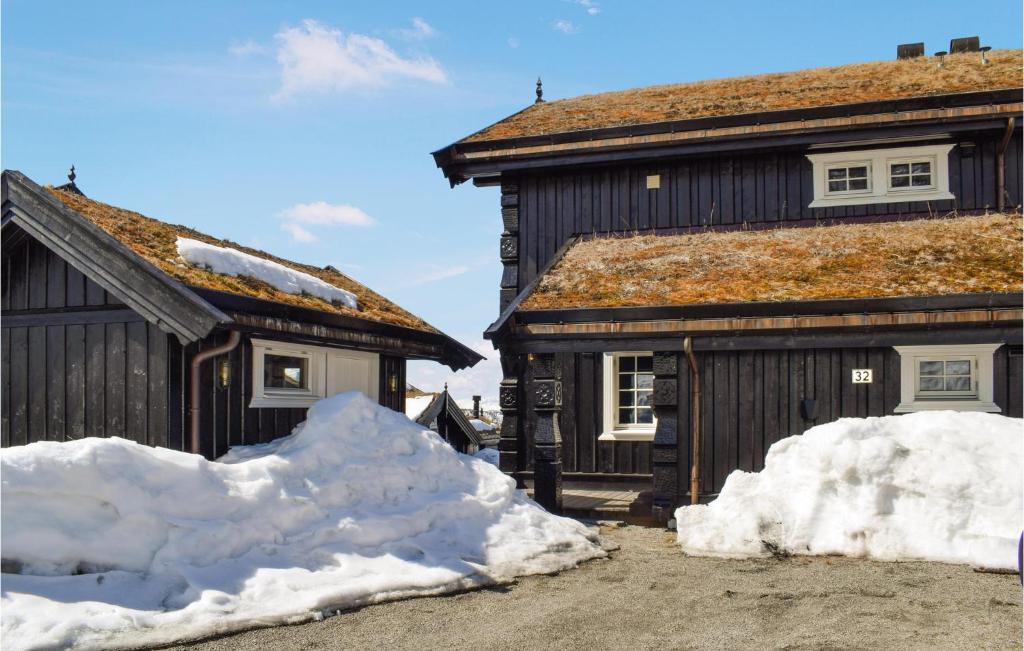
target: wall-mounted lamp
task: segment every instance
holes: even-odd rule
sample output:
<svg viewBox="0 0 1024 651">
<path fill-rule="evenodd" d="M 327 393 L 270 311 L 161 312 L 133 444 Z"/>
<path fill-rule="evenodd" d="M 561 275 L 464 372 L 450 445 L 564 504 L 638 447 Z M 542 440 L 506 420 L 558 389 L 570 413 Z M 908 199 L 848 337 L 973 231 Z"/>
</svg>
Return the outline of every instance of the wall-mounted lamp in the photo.
<svg viewBox="0 0 1024 651">
<path fill-rule="evenodd" d="M 223 357 L 218 361 L 217 368 L 217 375 L 219 386 L 222 389 L 227 388 L 231 382 L 231 363 L 227 357 Z"/>
<path fill-rule="evenodd" d="M 388 379 L 389 392 L 393 393 L 397 392 L 398 388 L 398 378 L 396 373 L 390 373 Z"/>
</svg>

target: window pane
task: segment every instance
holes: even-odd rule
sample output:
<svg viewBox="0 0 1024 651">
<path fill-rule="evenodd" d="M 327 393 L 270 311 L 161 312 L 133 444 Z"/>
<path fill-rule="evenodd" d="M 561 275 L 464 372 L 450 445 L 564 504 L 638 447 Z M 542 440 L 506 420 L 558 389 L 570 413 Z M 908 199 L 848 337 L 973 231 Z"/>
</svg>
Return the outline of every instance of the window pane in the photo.
<svg viewBox="0 0 1024 651">
<path fill-rule="evenodd" d="M 631 391 L 619 391 L 619 405 L 628 407 L 635 405 L 635 398 L 636 394 Z"/>
<path fill-rule="evenodd" d="M 635 413 L 633 409 L 623 408 L 619 410 L 619 416 L 618 420 L 619 424 L 630 424 L 635 423 Z"/>
<path fill-rule="evenodd" d="M 840 192 L 846 190 L 846 181 L 829 181 L 828 186 L 828 192 Z"/>
<path fill-rule="evenodd" d="M 637 417 L 637 422 L 643 424 L 649 424 L 653 423 L 653 411 L 650 409 L 641 409 L 637 409 L 636 415 Z"/>
<path fill-rule="evenodd" d="M 910 173 L 910 168 L 909 164 L 902 163 L 904 164 L 895 164 L 891 165 L 891 174 L 895 176 L 896 175 L 906 175 Z"/>
<path fill-rule="evenodd" d="M 643 406 L 648 407 L 652 406 L 652 392 L 642 391 L 636 393 L 637 399 L 636 404 L 639 406 Z"/>
<path fill-rule="evenodd" d="M 909 187 L 910 183 L 909 177 L 905 176 L 894 176 L 891 180 L 891 186 L 895 188 L 905 187 Z"/>
<path fill-rule="evenodd" d="M 630 373 L 629 374 L 623 373 L 619 375 L 619 389 L 630 389 L 634 388 L 634 375 Z"/>
<path fill-rule="evenodd" d="M 269 354 L 265 354 L 264 359 L 264 387 L 269 388 L 306 389 L 308 377 L 308 359 L 303 357 L 297 357 Z"/>
<path fill-rule="evenodd" d="M 920 379 L 920 391 L 942 391 L 944 385 L 942 376 L 922 376 Z"/>
<path fill-rule="evenodd" d="M 620 372 L 625 372 L 627 371 L 632 372 L 635 368 L 635 358 L 631 356 L 624 356 L 618 358 L 619 364 L 619 368 Z"/>
<path fill-rule="evenodd" d="M 853 179 L 849 181 L 849 190 L 863 190 L 867 189 L 867 179 Z"/>
<path fill-rule="evenodd" d="M 945 362 L 945 373 L 948 375 L 970 375 L 971 369 L 971 362 L 968 360 L 955 360 Z"/>
<path fill-rule="evenodd" d="M 921 361 L 919 367 L 921 375 L 942 375 L 944 363 L 941 361 Z"/>
<path fill-rule="evenodd" d="M 867 166 L 861 166 L 859 167 L 855 167 L 849 168 L 848 173 L 849 178 L 867 178 Z"/>
<path fill-rule="evenodd" d="M 931 185 L 931 177 L 928 175 L 921 176 L 912 176 L 912 186 L 927 186 Z"/>
<path fill-rule="evenodd" d="M 930 162 L 916 162 L 912 164 L 912 173 L 917 174 L 930 173 L 931 169 L 930 166 Z"/>
<path fill-rule="evenodd" d="M 956 376 L 954 377 L 945 377 L 945 391 L 969 391 L 971 388 L 970 376 Z"/>
<path fill-rule="evenodd" d="M 830 180 L 835 179 L 846 179 L 847 170 L 844 168 L 833 168 L 828 170 L 828 177 Z"/>
<path fill-rule="evenodd" d="M 653 358 L 654 357 L 650 356 L 637 357 L 637 371 L 649 373 L 653 372 Z"/>
<path fill-rule="evenodd" d="M 637 374 L 637 388 L 643 390 L 649 390 L 653 389 L 653 375 L 647 374 Z"/>
</svg>

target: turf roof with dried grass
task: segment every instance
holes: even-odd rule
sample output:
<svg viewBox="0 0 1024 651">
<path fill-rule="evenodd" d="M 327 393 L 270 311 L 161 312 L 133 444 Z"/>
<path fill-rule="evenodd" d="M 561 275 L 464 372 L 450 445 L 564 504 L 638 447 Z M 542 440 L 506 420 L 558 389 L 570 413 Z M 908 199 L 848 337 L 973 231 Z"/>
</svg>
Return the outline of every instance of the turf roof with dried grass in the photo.
<svg viewBox="0 0 1024 651">
<path fill-rule="evenodd" d="M 945 56 L 944 67 L 939 68 L 935 57 L 862 63 L 797 71 L 665 85 L 588 95 L 538 103 L 465 138 L 460 142 L 476 142 L 680 120 L 910 98 L 954 93 L 1021 88 L 1022 50 L 994 50 L 988 53 L 989 65 L 982 65 L 978 52 Z"/>
<path fill-rule="evenodd" d="M 992 214 L 870 224 L 840 225 L 663 236 L 651 235 L 599 237 L 575 243 L 519 307 L 524 310 L 704 304 L 988 293 L 1020 293 L 1022 289 L 1022 215 Z"/>
<path fill-rule="evenodd" d="M 170 224 L 127 210 L 99 202 L 83 196 L 47 186 L 47 191 L 67 206 L 102 229 L 163 272 L 186 285 L 215 290 L 317 310 L 392 324 L 432 333 L 439 332 L 429 324 L 358 282 L 336 271 L 290 261 L 230 241 L 218 239 L 185 226 Z M 358 310 L 309 295 L 285 293 L 257 278 L 217 274 L 206 269 L 189 265 L 178 255 L 176 241 L 179 236 L 197 240 L 221 247 L 229 247 L 307 273 L 358 296 Z"/>
</svg>

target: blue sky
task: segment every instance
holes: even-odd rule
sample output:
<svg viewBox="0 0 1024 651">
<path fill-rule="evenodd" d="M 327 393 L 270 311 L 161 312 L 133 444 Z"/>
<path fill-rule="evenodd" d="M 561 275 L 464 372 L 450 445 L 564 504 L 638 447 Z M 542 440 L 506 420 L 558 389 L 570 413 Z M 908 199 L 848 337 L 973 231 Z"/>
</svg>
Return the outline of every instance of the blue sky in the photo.
<svg viewBox="0 0 1024 651">
<path fill-rule="evenodd" d="M 70 163 L 77 165 L 79 186 L 91 197 L 315 265 L 333 264 L 493 359 L 454 378 L 435 363 L 411 365 L 411 381 L 432 389 L 449 379 L 458 398 L 481 392 L 493 401 L 498 379 L 497 359 L 480 335 L 497 314 L 499 209 L 497 189 L 463 185 L 451 191 L 428 153 L 532 103 L 535 77 L 542 75 L 547 99 L 629 87 L 892 58 L 898 43 L 925 40 L 927 53 L 947 49 L 950 37 L 976 35 L 994 48 L 1021 47 L 1021 3 L 1017 0 L 986 2 L 633 2 L 606 0 L 522 0 L 515 2 L 202 2 L 198 0 L 63 2 L 4 0 L 2 7 L 2 163 L 43 183 L 60 183 Z"/>
</svg>

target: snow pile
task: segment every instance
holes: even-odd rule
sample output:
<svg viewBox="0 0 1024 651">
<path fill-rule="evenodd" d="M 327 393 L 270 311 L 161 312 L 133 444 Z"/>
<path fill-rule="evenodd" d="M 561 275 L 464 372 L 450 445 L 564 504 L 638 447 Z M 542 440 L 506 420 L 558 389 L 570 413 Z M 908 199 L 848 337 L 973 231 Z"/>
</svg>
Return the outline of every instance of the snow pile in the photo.
<svg viewBox="0 0 1024 651">
<path fill-rule="evenodd" d="M 412 397 L 407 397 L 405 401 L 405 415 L 411 420 L 415 421 L 426 410 L 436 397 L 434 394 L 427 394 L 427 395 Z"/>
<path fill-rule="evenodd" d="M 843 419 L 808 430 L 803 436 L 791 436 L 772 445 L 761 473 L 734 472 L 730 474 L 718 498 L 709 505 L 685 506 L 676 511 L 678 540 L 687 554 L 742 557 L 781 553 L 821 555 L 836 554 L 885 560 L 926 560 L 1015 569 L 1017 544 L 1024 516 L 1022 500 L 1022 421 L 992 414 L 947 411 L 862 419 Z"/>
<path fill-rule="evenodd" d="M 495 425 L 487 422 L 476 418 L 472 418 L 468 420 L 475 430 L 479 432 L 488 432 L 493 431 L 497 429 Z"/>
<path fill-rule="evenodd" d="M 495 466 L 499 466 L 500 453 L 498 449 L 494 448 L 482 448 L 473 455 L 476 458 L 481 459 Z"/>
<path fill-rule="evenodd" d="M 319 618 L 326 611 L 412 595 L 430 594 L 569 568 L 586 559 L 604 555 L 594 532 L 574 521 L 548 514 L 514 487 L 514 481 L 486 462 L 456 453 L 436 435 L 353 391 L 322 400 L 310 409 L 306 423 L 291 436 L 234 453 L 222 464 L 193 455 L 143 446 L 120 439 L 89 438 L 69 443 L 42 442 L 0 451 L 2 478 L 2 546 L 6 569 L 21 565 L 21 574 L 3 574 L 2 633 L 5 650 L 75 646 L 97 648 L 152 645 L 248 627 Z"/>
<path fill-rule="evenodd" d="M 261 280 L 281 291 L 292 294 L 308 294 L 332 302 L 338 302 L 350 308 L 357 309 L 357 299 L 353 293 L 337 287 L 311 275 L 285 266 L 267 259 L 260 258 L 231 248 L 220 247 L 189 238 L 178 237 L 176 243 L 178 254 L 191 265 L 206 267 L 215 273 L 234 276 L 247 276 Z"/>
</svg>

